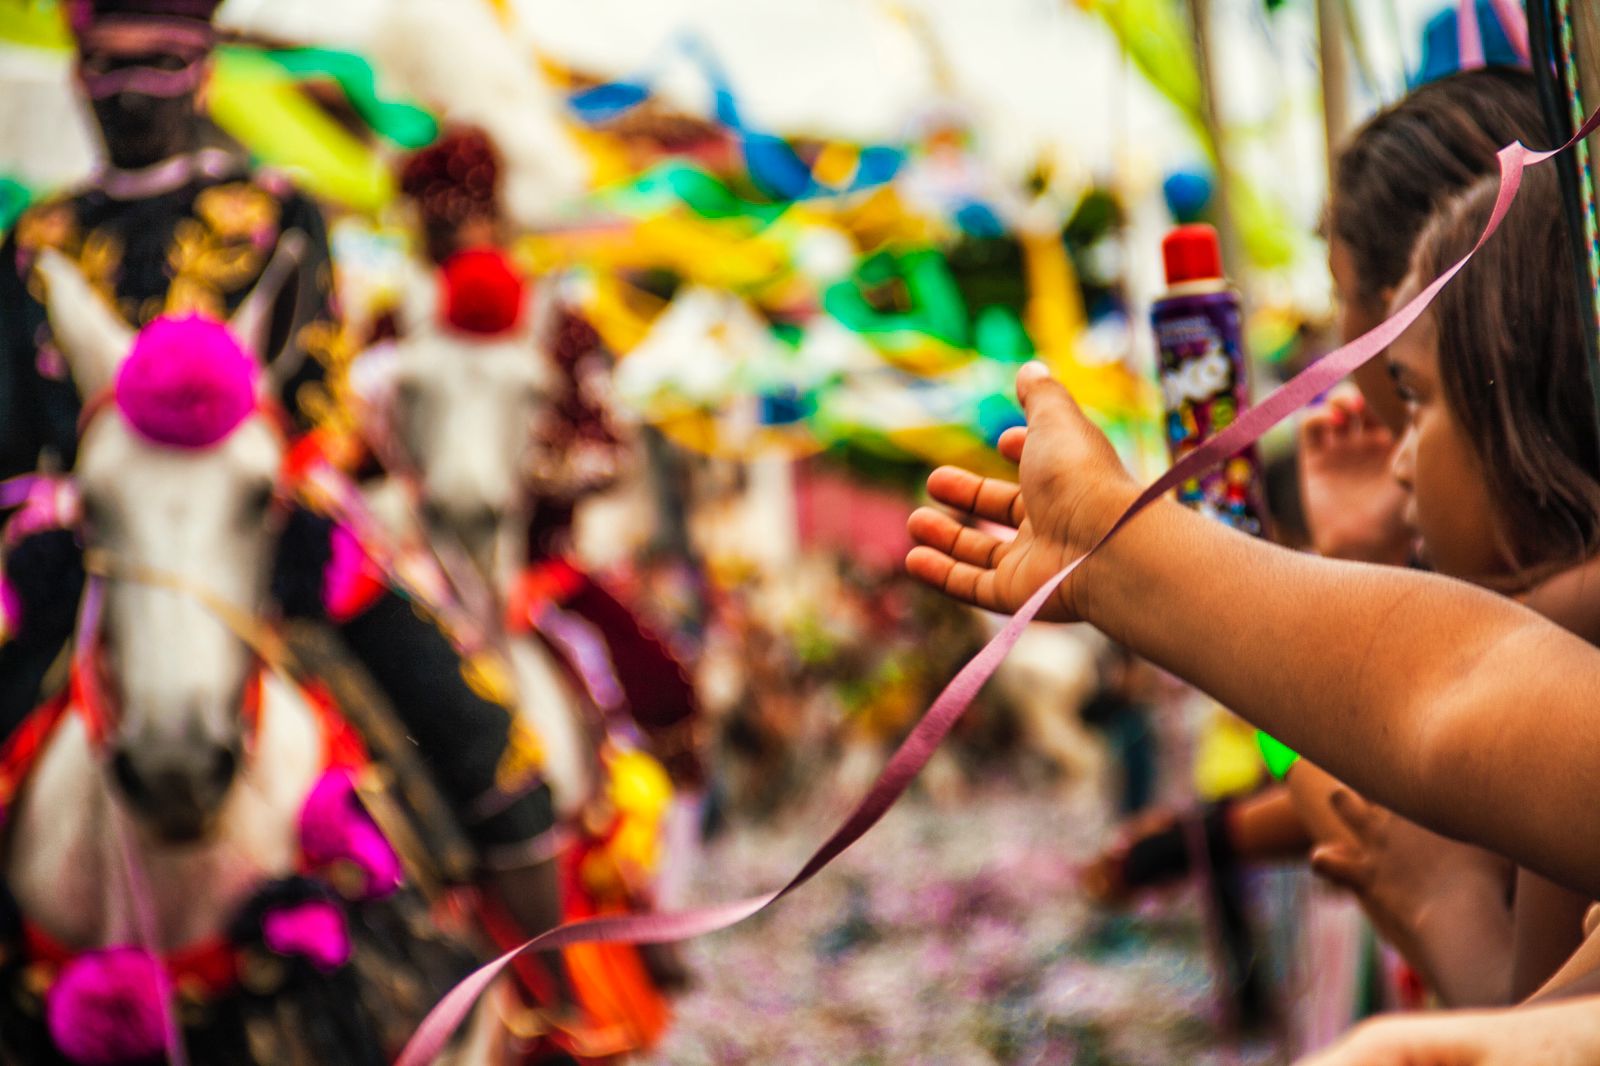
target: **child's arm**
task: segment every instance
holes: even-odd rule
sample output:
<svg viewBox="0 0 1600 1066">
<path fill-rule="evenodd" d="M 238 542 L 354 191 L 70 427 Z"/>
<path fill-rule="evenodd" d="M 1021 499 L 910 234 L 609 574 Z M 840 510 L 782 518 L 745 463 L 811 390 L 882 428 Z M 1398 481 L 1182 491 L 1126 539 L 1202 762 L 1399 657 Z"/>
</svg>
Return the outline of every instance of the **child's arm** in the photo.
<svg viewBox="0 0 1600 1066">
<path fill-rule="evenodd" d="M 1574 892 L 1527 870 L 1518 870 L 1513 909 L 1514 942 L 1511 987 L 1512 1002 L 1519 1002 L 1530 996 L 1561 970 L 1583 943 L 1583 919 L 1591 901 L 1586 895 Z"/>
<path fill-rule="evenodd" d="M 1511 1003 L 1514 933 L 1510 900 L 1516 869 L 1511 863 L 1481 849 L 1444 838 L 1361 798 L 1339 785 L 1330 804 L 1341 824 L 1343 838 L 1319 845 L 1312 853 L 1312 867 L 1322 876 L 1353 892 L 1378 931 L 1411 962 L 1447 1007 L 1505 1006 Z"/>
<path fill-rule="evenodd" d="M 1600 651 L 1500 596 L 1434 575 L 1313 558 L 1251 539 L 1166 500 L 1146 509 L 1064 584 L 1049 604 L 1048 617 L 1086 619 L 1137 652 L 1198 686 L 1371 798 L 1443 834 L 1476 842 L 1577 888 L 1600 895 L 1600 835 L 1580 832 L 1600 802 L 1600 713 Z M 976 516 L 1020 526 L 1016 540 L 1004 543 L 928 508 L 913 514 L 910 530 L 922 544 L 908 555 L 908 570 L 926 582 L 987 609 L 1014 612 L 1052 573 L 1093 546 L 1139 492 L 1105 439 L 1040 367 L 1018 374 L 1029 429 L 1009 432 L 1002 448 L 1021 462 L 1022 488 L 944 467 L 929 479 L 934 498 Z"/>
<path fill-rule="evenodd" d="M 1533 1062 L 1545 1066 L 1583 1066 L 1600 1060 L 1600 999 L 1590 998 L 1531 1009 L 1472 1012 L 1450 1012 L 1391 1017 L 1363 1024 L 1336 1046 L 1301 1066 L 1521 1066 Z"/>
</svg>

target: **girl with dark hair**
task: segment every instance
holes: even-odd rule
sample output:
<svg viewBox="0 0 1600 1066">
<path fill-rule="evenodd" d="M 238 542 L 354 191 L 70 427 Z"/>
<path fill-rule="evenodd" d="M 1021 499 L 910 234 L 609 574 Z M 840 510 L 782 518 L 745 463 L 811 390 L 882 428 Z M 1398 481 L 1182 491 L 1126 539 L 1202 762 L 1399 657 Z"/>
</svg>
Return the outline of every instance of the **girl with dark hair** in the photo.
<svg viewBox="0 0 1600 1066">
<path fill-rule="evenodd" d="M 1493 595 L 1403 568 L 1364 568 L 1292 553 L 1235 536 L 1165 501 L 1151 506 L 1057 592 L 1045 616 L 1084 619 L 1206 690 L 1375 799 L 1441 833 L 1478 843 L 1586 894 L 1600 889 L 1600 851 L 1581 829 L 1599 796 L 1588 753 L 1597 729 L 1592 704 L 1600 663 L 1594 648 Z M 1571 610 L 1600 542 L 1600 447 L 1585 376 L 1583 335 L 1554 176 L 1535 168 L 1500 232 L 1389 353 L 1407 422 L 1393 465 L 1425 557 L 1444 573 L 1524 600 L 1590 640 L 1600 635 L 1595 612 Z M 1023 488 L 944 468 L 929 479 L 933 497 L 963 512 L 998 520 L 1025 513 L 1016 541 L 1003 545 L 930 508 L 913 515 L 912 573 L 952 594 L 990 609 L 1013 610 L 1050 574 L 1094 544 L 1138 491 L 1066 395 L 1038 369 L 1024 369 L 1018 384 L 1030 425 L 1001 443 L 1022 465 Z M 1470 249 L 1490 216 L 1496 187 L 1489 182 L 1446 206 L 1420 240 L 1411 273 L 1393 296 L 1398 304 Z M 1584 989 L 1596 968 L 1587 947 L 1540 995 Z"/>
<path fill-rule="evenodd" d="M 1507 1002 L 1513 991 L 1528 992 L 1575 946 L 1579 900 L 1528 888 L 1516 927 L 1505 902 L 1512 896 L 1513 867 L 1499 857 L 1440 838 L 1361 802 L 1315 766 L 1302 760 L 1290 770 L 1288 784 L 1215 808 L 1205 819 L 1212 868 L 1226 872 L 1231 862 L 1299 858 L 1316 846 L 1318 871 L 1355 891 L 1386 938 L 1398 945 L 1446 1002 L 1463 1005 Z M 1511 140 L 1539 143 L 1542 124 L 1532 77 L 1523 71 L 1487 68 L 1454 75 L 1429 84 L 1374 116 L 1352 136 L 1337 160 L 1325 221 L 1341 341 L 1350 341 L 1381 322 L 1410 264 L 1412 249 L 1437 208 L 1494 170 L 1497 150 Z M 1305 510 L 1315 551 L 1329 557 L 1404 566 L 1412 555 L 1414 534 L 1403 518 L 1408 495 L 1391 473 L 1397 432 L 1403 429 L 1407 411 L 1384 365 L 1376 360 L 1355 375 L 1358 390 L 1342 389 L 1303 419 L 1299 443 Z M 1186 871 L 1188 852 L 1181 827 L 1173 824 L 1113 850 L 1091 870 L 1090 886 L 1113 898 L 1140 884 L 1160 883 Z M 1413 917 L 1425 904 L 1430 920 L 1425 927 Z M 1533 916 L 1554 910 L 1555 921 L 1541 924 Z M 1485 525 L 1487 512 L 1480 509 L 1469 517 Z M 1449 893 L 1435 891 L 1448 879 Z"/>
<path fill-rule="evenodd" d="M 1463 284 L 1447 289 L 1430 314 L 1392 345 L 1387 363 L 1408 419 L 1392 464 L 1421 553 L 1432 569 L 1521 599 L 1589 641 L 1600 641 L 1595 610 L 1540 590 L 1548 577 L 1584 564 L 1600 547 L 1600 442 L 1586 385 L 1586 350 L 1577 294 L 1559 270 L 1568 265 L 1555 177 L 1543 169 L 1527 175 L 1515 225 L 1486 247 Z M 1455 1006 L 1512 1002 L 1533 993 L 1578 946 L 1586 899 L 1523 871 L 1504 881 L 1490 864 L 1472 861 L 1462 850 L 1340 789 L 1333 808 L 1349 840 L 1322 837 L 1312 859 L 1318 871 L 1357 892 L 1370 913 Z M 1412 272 L 1394 297 L 1402 302 L 1470 249 L 1493 207 L 1497 185 L 1492 179 L 1445 207 L 1419 240 Z"/>
</svg>

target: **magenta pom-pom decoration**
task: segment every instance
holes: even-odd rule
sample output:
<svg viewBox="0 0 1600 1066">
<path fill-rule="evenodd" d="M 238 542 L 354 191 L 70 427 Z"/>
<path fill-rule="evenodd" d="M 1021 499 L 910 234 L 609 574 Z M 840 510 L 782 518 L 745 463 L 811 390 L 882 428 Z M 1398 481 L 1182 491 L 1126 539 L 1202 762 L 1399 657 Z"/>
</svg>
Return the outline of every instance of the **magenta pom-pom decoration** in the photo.
<svg viewBox="0 0 1600 1066">
<path fill-rule="evenodd" d="M 314 867 L 327 867 L 346 862 L 363 875 L 359 899 L 382 898 L 394 892 L 403 882 L 403 870 L 398 856 L 354 794 L 354 785 L 348 770 L 334 769 L 325 773 L 309 794 L 302 808 L 300 823 L 301 848 L 307 862 Z"/>
<path fill-rule="evenodd" d="M 350 936 L 343 912 L 334 903 L 324 900 L 313 900 L 268 912 L 263 919 L 263 939 L 267 947 L 278 954 L 304 957 L 321 972 L 329 973 L 341 967 L 349 960 L 352 950 Z"/>
<path fill-rule="evenodd" d="M 115 401 L 125 420 L 145 438 L 162 445 L 189 449 L 208 448 L 226 437 L 255 411 L 258 364 L 222 323 L 197 315 L 158 318 L 143 328 L 119 370 L 115 385 Z"/>
<path fill-rule="evenodd" d="M 88 952 L 72 960 L 63 968 L 45 999 L 46 1022 L 52 1038 L 63 1055 L 78 1066 L 123 1066 L 162 1058 L 167 1050 L 167 1028 L 161 995 L 165 980 L 158 960 L 141 948 L 119 947 Z"/>
</svg>

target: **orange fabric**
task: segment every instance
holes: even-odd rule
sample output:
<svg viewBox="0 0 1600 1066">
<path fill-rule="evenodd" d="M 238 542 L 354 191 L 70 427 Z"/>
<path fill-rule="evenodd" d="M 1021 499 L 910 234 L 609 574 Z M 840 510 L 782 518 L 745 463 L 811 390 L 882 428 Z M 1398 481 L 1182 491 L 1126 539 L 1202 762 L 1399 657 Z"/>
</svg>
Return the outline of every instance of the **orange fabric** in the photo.
<svg viewBox="0 0 1600 1066">
<path fill-rule="evenodd" d="M 628 1044 L 627 1050 L 645 1050 L 657 1044 L 671 1019 L 668 1004 L 654 986 L 635 945 L 595 943 L 575 945 L 564 952 L 575 991 L 587 1015 L 600 1027 L 613 1031 Z M 588 835 L 561 856 L 564 914 L 567 921 L 628 912 L 625 900 L 604 898 L 593 891 L 585 869 L 590 858 L 607 844 L 609 832 L 597 838 Z"/>
<path fill-rule="evenodd" d="M 577 944 L 564 952 L 574 989 L 585 1012 L 597 1029 L 615 1034 L 617 1053 L 650 1049 L 659 1041 L 671 1020 L 667 1002 L 656 989 L 636 949 L 631 944 Z M 607 908 L 594 914 L 624 913 L 622 908 Z"/>
</svg>

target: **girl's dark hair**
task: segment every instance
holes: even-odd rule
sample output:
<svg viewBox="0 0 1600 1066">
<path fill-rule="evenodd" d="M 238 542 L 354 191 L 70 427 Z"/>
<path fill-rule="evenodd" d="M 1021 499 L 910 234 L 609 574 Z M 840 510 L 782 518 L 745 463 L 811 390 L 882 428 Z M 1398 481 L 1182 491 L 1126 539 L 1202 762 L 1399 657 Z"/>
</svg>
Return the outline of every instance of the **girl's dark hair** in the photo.
<svg viewBox="0 0 1600 1066">
<path fill-rule="evenodd" d="M 1325 231 L 1350 249 L 1362 289 L 1351 295 L 1374 304 L 1404 277 L 1415 240 L 1439 204 L 1495 170 L 1497 150 L 1514 139 L 1539 148 L 1547 141 L 1532 74 L 1511 68 L 1483 68 L 1454 74 L 1423 86 L 1375 115 L 1353 134 L 1336 160 Z"/>
<path fill-rule="evenodd" d="M 1554 167 L 1537 167 L 1525 172 L 1520 194 L 1500 229 L 1429 310 L 1437 331 L 1439 370 L 1446 400 L 1477 455 L 1496 506 L 1498 527 L 1519 569 L 1558 568 L 1578 562 L 1600 549 L 1600 434 L 1596 428 L 1583 319 Z M 1418 239 L 1413 266 L 1415 280 L 1425 284 L 1470 251 L 1493 211 L 1499 180 L 1485 179 L 1442 209 Z"/>
</svg>

